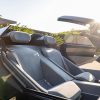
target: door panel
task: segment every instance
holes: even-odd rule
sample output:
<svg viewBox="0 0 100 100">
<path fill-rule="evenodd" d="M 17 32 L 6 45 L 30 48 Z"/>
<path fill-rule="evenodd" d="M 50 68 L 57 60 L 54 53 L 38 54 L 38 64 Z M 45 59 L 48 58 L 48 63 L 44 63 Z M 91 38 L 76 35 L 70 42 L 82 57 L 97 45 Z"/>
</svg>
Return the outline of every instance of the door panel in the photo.
<svg viewBox="0 0 100 100">
<path fill-rule="evenodd" d="M 89 39 L 86 37 L 79 35 L 73 34 L 75 35 L 71 34 L 70 36 L 66 37 L 65 38 L 65 43 L 60 46 L 60 50 L 63 56 L 67 58 L 73 62 L 79 65 L 82 64 L 83 64 L 95 59 L 94 57 L 96 50 L 96 49 Z"/>
<path fill-rule="evenodd" d="M 66 53 L 70 56 L 82 56 L 93 57 L 95 53 L 95 48 L 90 46 L 90 45 L 76 44 L 67 44 L 65 45 L 66 47 Z"/>
</svg>

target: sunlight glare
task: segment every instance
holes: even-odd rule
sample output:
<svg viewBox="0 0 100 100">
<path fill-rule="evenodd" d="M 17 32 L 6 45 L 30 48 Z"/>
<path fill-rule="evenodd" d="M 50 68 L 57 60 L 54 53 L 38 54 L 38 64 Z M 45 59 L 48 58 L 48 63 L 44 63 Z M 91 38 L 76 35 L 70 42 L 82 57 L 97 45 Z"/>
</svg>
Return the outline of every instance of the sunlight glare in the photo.
<svg viewBox="0 0 100 100">
<path fill-rule="evenodd" d="M 95 21 L 96 23 L 100 23 L 100 18 L 96 18 Z"/>
</svg>

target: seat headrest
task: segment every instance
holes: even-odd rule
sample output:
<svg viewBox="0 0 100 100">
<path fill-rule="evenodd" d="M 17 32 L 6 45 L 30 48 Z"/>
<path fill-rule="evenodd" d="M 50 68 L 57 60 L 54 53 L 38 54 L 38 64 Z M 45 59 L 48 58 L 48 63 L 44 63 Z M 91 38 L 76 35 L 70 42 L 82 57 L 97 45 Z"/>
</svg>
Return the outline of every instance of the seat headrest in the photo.
<svg viewBox="0 0 100 100">
<path fill-rule="evenodd" d="M 46 46 L 51 46 L 56 45 L 56 43 L 55 39 L 51 36 L 43 36 L 37 39 L 43 41 L 43 45 Z"/>
<path fill-rule="evenodd" d="M 11 42 L 18 43 L 29 43 L 31 39 L 31 36 L 28 34 L 24 32 L 14 31 L 12 31 L 8 33 L 7 37 L 9 37 L 11 41 Z"/>
</svg>

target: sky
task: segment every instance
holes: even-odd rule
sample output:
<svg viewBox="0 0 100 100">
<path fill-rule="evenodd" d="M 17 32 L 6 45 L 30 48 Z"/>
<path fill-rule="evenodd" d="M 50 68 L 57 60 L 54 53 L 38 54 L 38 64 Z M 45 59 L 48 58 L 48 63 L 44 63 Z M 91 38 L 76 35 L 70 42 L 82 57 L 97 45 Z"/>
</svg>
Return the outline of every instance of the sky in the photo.
<svg viewBox="0 0 100 100">
<path fill-rule="evenodd" d="M 100 1 L 98 0 L 0 0 L 0 16 L 1 14 L 3 18 L 9 19 L 17 21 L 17 23 L 21 23 L 21 25 L 25 25 L 30 28 L 32 28 L 38 30 L 50 32 L 60 32 L 65 31 L 71 29 L 83 28 L 84 27 L 74 24 L 68 23 L 57 21 L 57 18 L 64 15 L 77 16 L 82 17 L 86 17 L 95 19 L 99 21 L 100 21 L 100 16 L 99 12 L 100 8 Z"/>
</svg>

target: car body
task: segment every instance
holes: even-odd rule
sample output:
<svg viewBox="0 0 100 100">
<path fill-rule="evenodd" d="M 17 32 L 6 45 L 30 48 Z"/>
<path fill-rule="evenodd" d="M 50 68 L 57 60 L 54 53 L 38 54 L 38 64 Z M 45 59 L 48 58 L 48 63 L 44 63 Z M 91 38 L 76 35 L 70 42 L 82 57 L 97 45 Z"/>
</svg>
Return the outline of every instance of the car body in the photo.
<svg viewBox="0 0 100 100">
<path fill-rule="evenodd" d="M 20 100 L 48 100 L 95 100 L 99 99 L 100 93 L 100 83 L 96 81 L 96 77 L 90 73 L 84 71 L 80 69 L 74 64 L 69 61 L 69 60 L 64 58 L 59 51 L 49 46 L 55 45 L 54 44 L 56 43 L 53 37 L 47 36 L 41 36 L 35 39 L 34 37 L 34 42 L 32 41 L 32 37 L 28 34 L 24 32 L 16 31 L 9 30 L 11 26 L 7 26 L 0 29 L 0 41 L 1 45 L 0 54 L 0 99 L 3 100 L 12 100 L 10 99 Z M 69 74 L 68 70 L 66 70 L 62 67 L 66 66 L 67 69 L 67 65 L 71 71 Z M 44 54 L 47 53 L 46 55 Z M 51 58 L 48 57 L 50 56 Z"/>
</svg>

